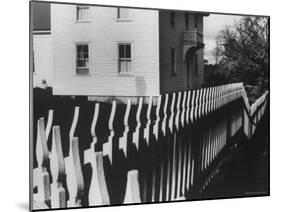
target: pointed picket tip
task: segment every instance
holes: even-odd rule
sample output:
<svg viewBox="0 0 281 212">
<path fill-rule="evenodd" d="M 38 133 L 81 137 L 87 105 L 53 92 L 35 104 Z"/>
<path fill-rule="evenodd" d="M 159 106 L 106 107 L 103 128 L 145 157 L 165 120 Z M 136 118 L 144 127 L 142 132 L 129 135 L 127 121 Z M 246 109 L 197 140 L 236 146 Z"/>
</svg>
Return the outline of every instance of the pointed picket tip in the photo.
<svg viewBox="0 0 281 212">
<path fill-rule="evenodd" d="M 74 112 L 73 120 L 72 123 L 69 134 L 69 139 L 71 140 L 73 138 L 77 124 L 79 116 L 79 108 L 80 110 L 79 106 L 76 106 Z"/>
<path fill-rule="evenodd" d="M 137 125 L 134 133 L 133 134 L 133 141 L 132 141 L 138 151 L 139 149 L 139 131 L 141 126 L 141 122 L 140 118 L 143 104 L 143 97 L 139 97 L 138 106 L 136 114 L 136 119 Z"/>
<path fill-rule="evenodd" d="M 49 137 L 50 132 L 53 122 L 53 118 L 54 110 L 49 110 L 48 115 L 48 119 L 46 129 L 46 136 L 47 142 Z"/>
<path fill-rule="evenodd" d="M 91 133 L 92 137 L 96 137 L 96 128 L 97 122 L 99 115 L 99 107 L 100 107 L 99 103 L 95 103 L 95 109 L 93 118 L 91 126 Z"/>
<path fill-rule="evenodd" d="M 153 100 L 153 97 L 151 96 L 150 95 L 149 100 L 147 112 L 147 122 L 146 126 L 144 130 L 144 139 L 146 142 L 148 147 L 150 143 L 150 134 L 151 118 L 151 112 Z"/>
<path fill-rule="evenodd" d="M 131 111 L 131 99 L 129 99 L 128 98 L 127 103 L 126 109 L 123 122 L 125 127 L 125 129 L 123 133 L 122 137 L 119 138 L 119 149 L 122 150 L 126 158 L 127 156 L 127 137 L 129 130 L 129 115 Z"/>
<path fill-rule="evenodd" d="M 153 133 L 155 137 L 156 141 L 158 141 L 159 131 L 160 115 L 160 110 L 162 99 L 162 95 L 159 95 L 157 100 L 156 113 L 156 118 L 155 123 L 153 127 Z"/>
</svg>

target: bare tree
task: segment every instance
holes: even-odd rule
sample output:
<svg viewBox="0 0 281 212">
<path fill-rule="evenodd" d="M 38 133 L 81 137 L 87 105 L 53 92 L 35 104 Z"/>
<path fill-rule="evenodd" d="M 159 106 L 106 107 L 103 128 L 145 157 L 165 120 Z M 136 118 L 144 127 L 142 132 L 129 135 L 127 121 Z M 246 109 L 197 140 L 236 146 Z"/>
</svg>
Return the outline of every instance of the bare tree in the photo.
<svg viewBox="0 0 281 212">
<path fill-rule="evenodd" d="M 242 81 L 254 85 L 259 85 L 265 89 L 266 89 L 268 85 L 269 63 L 269 37 L 268 33 L 269 23 L 269 18 L 267 17 L 246 16 L 232 26 L 226 26 L 224 30 L 222 30 L 218 38 L 223 45 L 222 54 L 222 59 L 220 63 L 224 65 L 226 69 L 232 73 L 230 76 L 237 80 Z"/>
</svg>

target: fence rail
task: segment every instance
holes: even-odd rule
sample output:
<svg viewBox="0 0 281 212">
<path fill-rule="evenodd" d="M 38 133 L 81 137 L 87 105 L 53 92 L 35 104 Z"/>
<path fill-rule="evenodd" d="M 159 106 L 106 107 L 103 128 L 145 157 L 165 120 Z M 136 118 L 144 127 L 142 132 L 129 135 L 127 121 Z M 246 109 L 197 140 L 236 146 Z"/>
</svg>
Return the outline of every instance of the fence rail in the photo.
<svg viewBox="0 0 281 212">
<path fill-rule="evenodd" d="M 101 114 L 102 107 L 101 103 L 95 103 L 94 111 L 90 129 L 92 139 L 90 147 L 82 150 L 81 144 L 85 142 L 74 134 L 83 119 L 79 119 L 80 107 L 76 105 L 67 141 L 62 139 L 61 132 L 65 126 L 54 125 L 53 121 L 57 111 L 49 110 L 46 126 L 44 118 L 40 118 L 37 122 L 36 157 L 37 167 L 33 169 L 33 209 L 57 208 L 150 202 L 158 202 L 188 199 L 206 188 L 220 167 L 225 150 L 230 146 L 240 130 L 250 140 L 254 134 L 256 127 L 263 115 L 267 106 L 268 92 L 261 96 L 255 103 L 250 106 L 242 83 L 190 90 L 149 98 L 148 104 L 143 104 L 143 98 L 140 97 L 136 106 L 129 98 L 122 113 L 116 112 L 119 106 L 114 99 L 110 107 L 110 114 L 106 117 Z M 63 147 L 67 143 L 69 147 L 66 155 L 63 151 Z M 106 133 L 100 133 L 102 128 Z M 87 166 L 90 171 L 85 171 Z"/>
</svg>

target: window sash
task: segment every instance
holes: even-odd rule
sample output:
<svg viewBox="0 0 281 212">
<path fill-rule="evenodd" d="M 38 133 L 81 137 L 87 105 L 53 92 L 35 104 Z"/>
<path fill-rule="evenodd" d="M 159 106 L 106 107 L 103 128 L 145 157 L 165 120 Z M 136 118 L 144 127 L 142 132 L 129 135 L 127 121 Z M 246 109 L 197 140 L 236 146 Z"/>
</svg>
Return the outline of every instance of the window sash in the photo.
<svg viewBox="0 0 281 212">
<path fill-rule="evenodd" d="M 170 24 L 173 29 L 175 26 L 175 12 L 170 12 Z"/>
<path fill-rule="evenodd" d="M 195 13 L 194 18 L 195 22 L 194 27 L 197 32 L 198 30 L 198 17 Z"/>
<path fill-rule="evenodd" d="M 132 52 L 130 43 L 119 43 L 118 46 L 118 73 L 130 73 L 131 71 L 131 66 L 132 62 L 131 55 L 132 57 L 131 50 Z"/>
<path fill-rule="evenodd" d="M 186 30 L 189 30 L 189 14 L 187 13 L 185 13 L 185 26 Z"/>
<path fill-rule="evenodd" d="M 129 19 L 129 9 L 127 8 L 117 8 L 117 18 L 123 20 Z"/>
<path fill-rule="evenodd" d="M 89 74 L 90 65 L 89 62 L 89 44 L 76 44 L 76 73 L 79 74 L 83 75 L 84 74 Z"/>
<path fill-rule="evenodd" d="M 119 56 L 118 54 L 119 59 L 131 59 L 131 44 L 129 43 L 123 43 L 125 44 L 121 43 L 123 44 L 118 44 L 118 50 L 119 54 L 118 52 Z"/>
<path fill-rule="evenodd" d="M 89 7 L 87 6 L 77 6 L 77 10 L 76 19 L 78 21 L 88 20 L 89 16 Z"/>
<path fill-rule="evenodd" d="M 118 69 L 119 73 L 130 73 L 131 71 L 131 60 L 129 59 L 119 59 L 118 65 Z"/>
</svg>

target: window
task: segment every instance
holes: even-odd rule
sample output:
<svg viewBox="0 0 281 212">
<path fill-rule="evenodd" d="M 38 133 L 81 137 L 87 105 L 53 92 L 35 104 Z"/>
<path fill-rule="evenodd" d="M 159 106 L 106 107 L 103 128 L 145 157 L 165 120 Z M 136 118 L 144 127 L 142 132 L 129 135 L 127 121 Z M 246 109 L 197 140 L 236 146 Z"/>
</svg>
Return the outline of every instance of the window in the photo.
<svg viewBox="0 0 281 212">
<path fill-rule="evenodd" d="M 89 19 L 89 6 L 77 6 L 76 13 L 76 20 L 79 21 L 88 21 Z"/>
<path fill-rule="evenodd" d="M 175 48 L 171 48 L 170 50 L 171 62 L 171 72 L 172 76 L 176 75 L 176 50 Z"/>
<path fill-rule="evenodd" d="M 117 8 L 117 19 L 120 20 L 128 20 L 129 18 L 129 9 L 127 8 Z"/>
<path fill-rule="evenodd" d="M 170 12 L 170 26 L 173 28 L 175 28 L 175 12 Z"/>
<path fill-rule="evenodd" d="M 131 56 L 131 44 L 129 43 L 122 43 L 118 44 L 118 73 L 125 74 L 131 73 L 131 61 L 132 63 Z"/>
<path fill-rule="evenodd" d="M 189 14 L 187 13 L 185 13 L 185 29 L 188 30 L 189 30 Z"/>
<path fill-rule="evenodd" d="M 83 44 L 76 44 L 76 74 L 80 75 L 84 75 L 89 74 L 89 44 L 85 43 Z"/>
<path fill-rule="evenodd" d="M 196 32 L 198 29 L 198 16 L 196 15 L 194 15 L 194 21 L 195 25 L 194 25 Z"/>
</svg>

